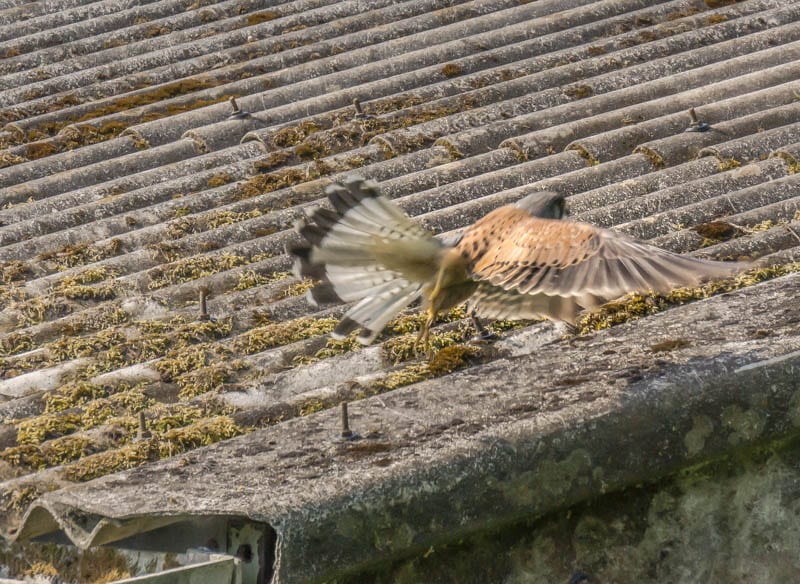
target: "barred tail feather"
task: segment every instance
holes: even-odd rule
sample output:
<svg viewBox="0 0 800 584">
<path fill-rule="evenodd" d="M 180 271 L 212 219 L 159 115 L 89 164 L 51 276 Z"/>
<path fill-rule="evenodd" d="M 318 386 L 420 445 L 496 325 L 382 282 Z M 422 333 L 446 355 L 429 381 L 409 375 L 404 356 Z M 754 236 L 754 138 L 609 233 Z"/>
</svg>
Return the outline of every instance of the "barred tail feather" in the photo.
<svg viewBox="0 0 800 584">
<path fill-rule="evenodd" d="M 305 242 L 287 249 L 295 258 L 295 274 L 299 277 L 307 277 L 322 281 L 306 295 L 312 304 L 359 300 L 346 314 L 334 332 L 334 337 L 340 338 L 359 328 L 365 329 L 357 339 L 366 345 L 372 342 L 390 319 L 420 296 L 423 282 L 435 274 L 437 257 L 444 244 L 410 218 L 390 200 L 380 194 L 375 183 L 356 176 L 346 177 L 342 184 L 332 184 L 325 190 L 333 209 L 317 209 L 308 221 L 301 221 L 296 228 Z"/>
<path fill-rule="evenodd" d="M 357 340 L 362 344 L 366 345 L 371 344 L 391 319 L 419 297 L 421 293 L 421 285 L 416 283 L 410 283 L 401 280 L 393 283 L 393 287 L 381 294 L 364 298 L 346 313 L 332 335 L 335 339 L 342 339 L 358 327 L 364 330 L 358 335 Z"/>
</svg>

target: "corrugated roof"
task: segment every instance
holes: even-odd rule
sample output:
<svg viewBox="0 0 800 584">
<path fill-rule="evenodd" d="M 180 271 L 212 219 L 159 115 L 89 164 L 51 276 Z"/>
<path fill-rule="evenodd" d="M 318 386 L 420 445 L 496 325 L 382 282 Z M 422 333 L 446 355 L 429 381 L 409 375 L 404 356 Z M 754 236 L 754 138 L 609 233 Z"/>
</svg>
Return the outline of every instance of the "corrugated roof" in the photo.
<svg viewBox="0 0 800 584">
<path fill-rule="evenodd" d="M 428 378 L 426 393 L 507 367 L 498 349 L 465 349 L 470 333 L 460 310 L 447 315 L 433 336 L 454 362 L 426 364 L 410 348 L 419 320 L 410 313 L 393 322 L 377 346 L 364 348 L 327 338 L 344 306 L 312 309 L 302 296 L 309 285 L 293 279 L 284 246 L 295 238 L 293 223 L 308 207 L 322 203 L 324 185 L 354 171 L 376 180 L 401 207 L 438 233 L 460 229 L 497 206 L 547 188 L 566 194 L 573 218 L 612 228 L 678 252 L 725 259 L 756 259 L 782 268 L 752 273 L 736 287 L 797 270 L 800 131 L 800 3 L 783 0 L 712 1 L 590 0 L 481 0 L 349 1 L 299 0 L 266 6 L 262 1 L 137 2 L 63 0 L 57 3 L 7 3 L 0 15 L 0 260 L 3 270 L 0 318 L 2 535 L 61 528 L 84 546 L 91 542 L 46 504 L 24 522 L 25 511 L 41 494 L 79 508 L 89 507 L 88 490 L 73 485 L 219 442 L 190 460 L 231 456 L 257 441 L 307 423 L 291 418 L 330 419 L 317 411 L 376 394 L 405 395 L 396 388 Z M 503 334 L 509 347 L 530 343 L 548 327 L 531 323 Z M 590 338 L 618 317 L 606 315 L 582 323 Z M 318 460 L 303 462 L 325 478 L 337 473 Z M 198 320 L 200 290 L 207 294 L 210 320 Z M 141 411 L 152 437 L 135 442 Z M 513 349 L 533 364 L 540 357 L 531 349 Z M 256 476 L 278 472 L 259 461 Z M 304 468 L 283 468 L 287 482 Z M 152 476 L 170 486 L 157 463 Z M 139 496 L 114 483 L 122 498 Z M 463 367 L 472 373 L 455 376 L 449 370 Z M 562 340 L 561 350 L 583 353 Z"/>
</svg>

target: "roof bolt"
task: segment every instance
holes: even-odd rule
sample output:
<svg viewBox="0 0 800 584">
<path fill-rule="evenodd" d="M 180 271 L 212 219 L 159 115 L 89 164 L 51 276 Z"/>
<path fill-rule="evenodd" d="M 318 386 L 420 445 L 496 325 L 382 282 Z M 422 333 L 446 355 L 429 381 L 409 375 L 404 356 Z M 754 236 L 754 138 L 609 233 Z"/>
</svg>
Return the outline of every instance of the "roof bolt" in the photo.
<svg viewBox="0 0 800 584">
<path fill-rule="evenodd" d="M 696 113 L 695 108 L 689 108 L 688 115 L 690 116 L 691 122 L 690 126 L 683 131 L 688 132 L 705 132 L 711 129 L 711 125 L 704 121 L 700 121 Z"/>
<path fill-rule="evenodd" d="M 349 421 L 348 406 L 347 402 L 341 402 L 341 438 L 348 439 L 353 437 L 353 433 L 349 426 Z"/>
<path fill-rule="evenodd" d="M 367 119 L 375 117 L 365 113 L 358 98 L 354 98 L 353 101 L 353 106 L 356 112 L 354 118 L 360 120 Z"/>
<path fill-rule="evenodd" d="M 147 429 L 145 415 L 144 411 L 140 411 L 138 414 L 138 427 L 136 439 L 138 441 L 142 441 L 151 437 L 152 433 Z"/>
<path fill-rule="evenodd" d="M 200 295 L 199 299 L 200 307 L 200 314 L 197 320 L 204 321 L 210 321 L 211 319 L 207 307 L 207 303 L 208 289 L 203 286 L 200 290 Z"/>
<path fill-rule="evenodd" d="M 250 112 L 241 110 L 235 98 L 236 97 L 230 97 L 229 102 L 232 108 L 232 113 L 227 117 L 230 119 L 240 119 L 245 118 L 250 116 Z"/>
</svg>

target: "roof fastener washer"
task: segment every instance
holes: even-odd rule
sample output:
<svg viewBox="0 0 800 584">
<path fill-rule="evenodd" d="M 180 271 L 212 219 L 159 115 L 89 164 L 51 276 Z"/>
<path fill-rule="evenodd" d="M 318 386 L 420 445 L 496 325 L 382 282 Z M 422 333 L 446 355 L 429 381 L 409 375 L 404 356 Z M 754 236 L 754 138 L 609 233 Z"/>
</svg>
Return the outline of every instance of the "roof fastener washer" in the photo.
<svg viewBox="0 0 800 584">
<path fill-rule="evenodd" d="M 375 117 L 370 114 L 364 112 L 359 99 L 356 97 L 353 101 L 353 107 L 355 108 L 355 112 L 354 119 L 359 120 L 371 119 Z"/>
<path fill-rule="evenodd" d="M 232 113 L 227 117 L 230 119 L 241 119 L 249 117 L 251 115 L 249 111 L 241 110 L 234 96 L 229 99 L 232 109 Z"/>
<path fill-rule="evenodd" d="M 689 127 L 684 130 L 684 132 L 705 132 L 711 129 L 711 125 L 704 121 L 700 121 L 698 117 L 694 108 L 690 108 L 688 112 L 692 122 Z"/>
</svg>

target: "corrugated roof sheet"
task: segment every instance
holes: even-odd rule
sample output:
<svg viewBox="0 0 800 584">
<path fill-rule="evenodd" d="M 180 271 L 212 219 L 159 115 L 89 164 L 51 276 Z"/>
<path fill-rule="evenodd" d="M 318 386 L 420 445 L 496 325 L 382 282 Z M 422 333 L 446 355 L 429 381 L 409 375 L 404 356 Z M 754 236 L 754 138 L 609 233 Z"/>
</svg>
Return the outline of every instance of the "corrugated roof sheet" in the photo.
<svg viewBox="0 0 800 584">
<path fill-rule="evenodd" d="M 0 260 L 3 270 L 0 316 L 2 535 L 14 539 L 30 504 L 41 495 L 220 441 L 206 456 L 230 456 L 242 443 L 233 438 L 299 417 L 430 377 L 426 392 L 450 384 L 449 369 L 473 365 L 477 375 L 501 366 L 491 349 L 438 368 L 418 359 L 409 347 L 419 320 L 408 314 L 392 324 L 379 345 L 365 349 L 327 337 L 343 307 L 313 310 L 302 297 L 308 285 L 292 278 L 284 246 L 295 237 L 291 226 L 307 207 L 320 204 L 324 185 L 354 170 L 377 181 L 399 205 L 438 233 L 462 228 L 497 206 L 547 188 L 566 194 L 573 218 L 616 229 L 675 251 L 725 259 L 748 258 L 785 267 L 754 275 L 748 282 L 797 269 L 800 147 L 800 3 L 783 0 L 711 1 L 591 0 L 476 0 L 352 1 L 298 0 L 270 5 L 250 0 L 137 2 L 63 0 L 57 3 L 7 2 L 0 14 Z M 463 313 L 455 310 L 435 332 L 437 346 L 463 347 L 469 336 Z M 211 321 L 197 319 L 199 291 L 206 290 Z M 152 438 L 135 442 L 141 411 Z M 544 325 L 503 334 L 526 341 Z M 27 524 L 68 529 L 62 522 L 40 523 L 41 506 Z M 585 331 L 609 325 L 610 318 L 585 321 Z M 88 503 L 79 487 L 73 505 Z"/>
</svg>

